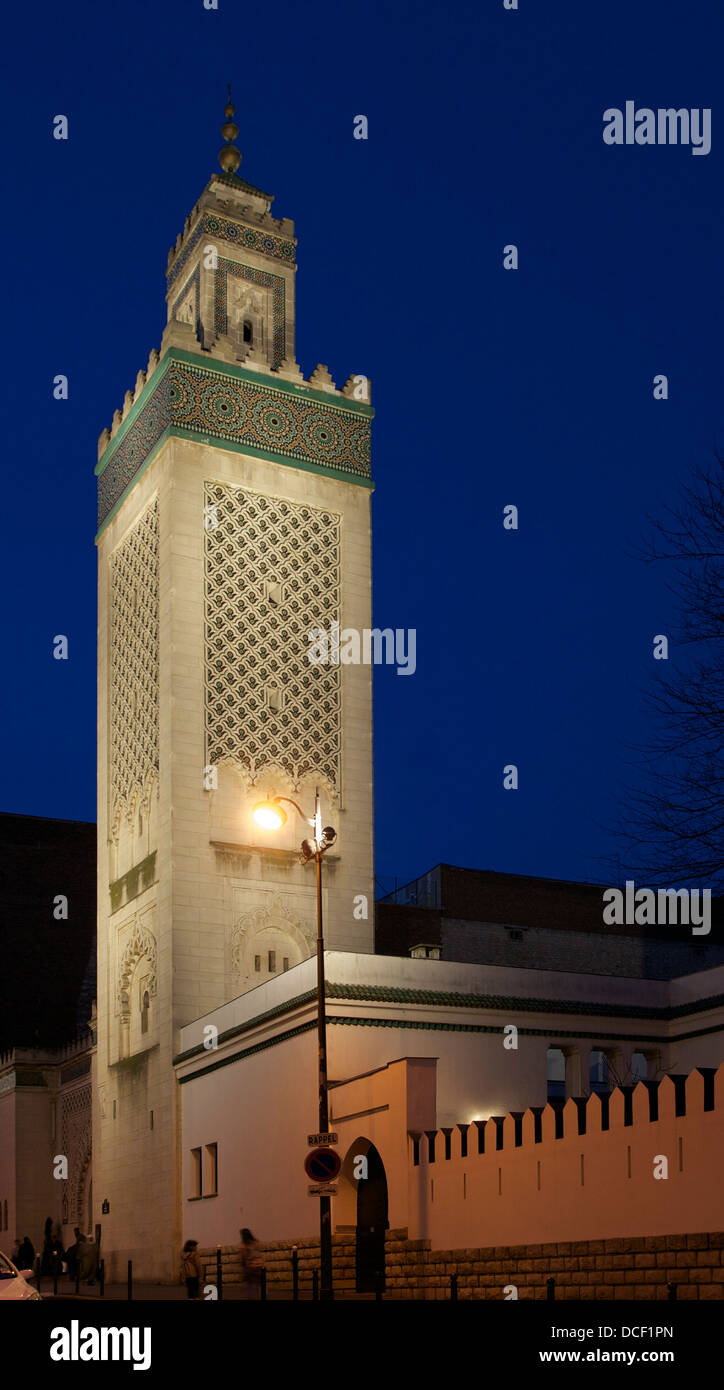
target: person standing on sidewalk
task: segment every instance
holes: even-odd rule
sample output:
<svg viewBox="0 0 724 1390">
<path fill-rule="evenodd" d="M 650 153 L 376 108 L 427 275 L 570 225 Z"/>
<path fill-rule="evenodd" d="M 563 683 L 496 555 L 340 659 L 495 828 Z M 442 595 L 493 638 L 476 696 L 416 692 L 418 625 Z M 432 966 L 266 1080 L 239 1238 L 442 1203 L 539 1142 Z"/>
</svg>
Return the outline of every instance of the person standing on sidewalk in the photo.
<svg viewBox="0 0 724 1390">
<path fill-rule="evenodd" d="M 44 1235 L 41 1259 L 41 1275 L 52 1275 L 53 1271 L 53 1222 L 52 1217 L 48 1217 L 45 1222 L 44 1229 Z"/>
<path fill-rule="evenodd" d="M 244 1228 L 240 1231 L 241 1241 L 241 1254 L 244 1298 L 250 1300 L 257 1300 L 261 1298 L 261 1279 L 264 1262 L 259 1249 L 259 1245 L 249 1228 Z"/>
<path fill-rule="evenodd" d="M 66 1249 L 67 1272 L 70 1279 L 75 1279 L 78 1266 L 78 1260 L 79 1240 L 81 1235 L 79 1227 L 74 1227 L 74 1242 Z"/>
<path fill-rule="evenodd" d="M 98 1268 L 98 1245 L 93 1236 L 87 1236 L 80 1234 L 78 1238 L 77 1249 L 77 1265 L 80 1277 L 90 1285 L 94 1285 Z"/>
<path fill-rule="evenodd" d="M 197 1250 L 198 1242 L 194 1240 L 187 1240 L 183 1248 L 182 1257 L 183 1276 L 185 1280 L 187 1289 L 187 1295 L 189 1299 L 198 1299 L 200 1282 L 202 1277 L 202 1270 L 200 1258 Z"/>
</svg>

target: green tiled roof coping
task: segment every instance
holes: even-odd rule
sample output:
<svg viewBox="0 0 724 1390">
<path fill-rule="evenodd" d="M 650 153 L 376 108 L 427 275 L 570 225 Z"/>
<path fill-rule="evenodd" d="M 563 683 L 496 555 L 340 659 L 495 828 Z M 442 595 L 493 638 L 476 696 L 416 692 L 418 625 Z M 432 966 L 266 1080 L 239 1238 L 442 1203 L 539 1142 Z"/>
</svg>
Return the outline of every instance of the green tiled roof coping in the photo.
<svg viewBox="0 0 724 1390">
<path fill-rule="evenodd" d="M 696 1003 L 666 1008 L 631 1007 L 624 1009 L 609 1005 L 588 1005 L 571 1002 L 435 991 L 410 990 L 373 986 L 338 984 L 329 982 L 324 995 L 327 1001 L 346 999 L 373 1002 L 425 1004 L 461 1008 L 492 1009 L 503 1011 L 562 1013 L 607 1017 L 665 1022 L 724 1004 L 724 995 L 714 996 Z M 499 1033 L 498 1025 L 459 1024 L 418 1020 L 343 1017 L 328 1014 L 327 1022 L 355 1026 L 372 1026 L 443 1031 Z M 312 989 L 224 1031 L 218 1038 L 219 1045 L 260 1025 L 316 1000 L 316 989 Z M 664 1042 L 666 1038 L 630 1033 L 605 1034 L 565 1030 L 552 1030 L 519 1028 L 519 1032 L 534 1036 L 556 1035 L 594 1039 L 606 1036 L 626 1041 Z M 206 1051 L 202 1042 L 174 1056 L 174 1065 L 183 1063 Z M 697 1036 L 720 1029 L 703 1028 L 685 1036 Z"/>
<path fill-rule="evenodd" d="M 306 399 L 311 399 L 330 408 L 344 410 L 371 420 L 376 413 L 372 406 L 307 386 L 288 382 L 277 378 L 275 374 L 250 371 L 237 364 L 223 363 L 209 355 L 191 353 L 184 349 L 170 347 L 164 354 L 123 422 L 96 465 L 94 471 L 96 476 L 102 474 L 130 428 L 174 361 L 181 361 L 193 366 L 200 366 L 212 374 L 223 376 L 233 376 L 257 386 L 267 386 L 271 389 Z"/>
</svg>

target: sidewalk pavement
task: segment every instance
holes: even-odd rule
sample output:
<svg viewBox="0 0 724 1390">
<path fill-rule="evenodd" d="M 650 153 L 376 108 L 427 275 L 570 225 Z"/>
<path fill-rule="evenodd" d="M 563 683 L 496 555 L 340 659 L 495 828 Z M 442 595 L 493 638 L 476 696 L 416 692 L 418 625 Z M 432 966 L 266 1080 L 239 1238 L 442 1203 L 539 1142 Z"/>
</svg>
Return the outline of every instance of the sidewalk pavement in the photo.
<svg viewBox="0 0 724 1390">
<path fill-rule="evenodd" d="M 53 1278 L 46 1277 L 41 1280 L 40 1293 L 47 1302 L 56 1299 L 64 1301 L 101 1301 L 98 1282 L 90 1286 L 81 1280 L 79 1293 L 75 1294 L 75 1281 L 60 1277 L 57 1282 L 57 1295 L 53 1294 Z M 134 1282 L 132 1302 L 188 1300 L 185 1285 L 138 1284 Z M 106 1284 L 103 1301 L 128 1301 L 127 1284 Z M 223 1301 L 247 1301 L 244 1286 L 237 1284 L 225 1284 L 223 1288 Z M 335 1292 L 335 1301 L 374 1301 L 374 1295 L 345 1292 Z M 292 1301 L 291 1290 L 279 1290 L 267 1287 L 267 1301 Z M 311 1289 L 301 1288 L 299 1301 L 312 1301 Z M 198 1301 L 216 1301 L 202 1298 Z"/>
</svg>

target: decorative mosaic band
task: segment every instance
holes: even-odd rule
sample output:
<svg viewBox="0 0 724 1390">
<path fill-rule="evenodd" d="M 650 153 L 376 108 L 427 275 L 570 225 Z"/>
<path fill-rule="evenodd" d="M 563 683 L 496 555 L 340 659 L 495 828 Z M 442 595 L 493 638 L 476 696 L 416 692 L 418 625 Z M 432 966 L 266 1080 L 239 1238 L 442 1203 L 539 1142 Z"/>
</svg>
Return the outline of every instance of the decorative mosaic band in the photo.
<svg viewBox="0 0 724 1390">
<path fill-rule="evenodd" d="M 180 291 L 171 308 L 170 318 L 173 319 L 177 317 L 179 305 L 186 296 L 188 290 L 192 285 L 195 289 L 195 309 L 194 324 L 198 326 L 200 313 L 200 266 L 198 263 L 193 272 Z M 197 327 L 197 335 L 200 339 L 199 331 Z"/>
<path fill-rule="evenodd" d="M 174 262 L 167 273 L 168 288 L 172 287 L 203 233 L 220 240 L 237 244 L 265 255 L 274 257 L 289 265 L 293 265 L 295 261 L 295 246 L 294 242 L 263 229 L 256 229 L 226 218 L 222 218 L 206 213 L 200 219 L 183 251 Z"/>
<path fill-rule="evenodd" d="M 147 400 L 98 477 L 98 527 L 102 525 L 120 497 L 139 471 L 171 423 L 168 371 L 160 373 L 160 367 L 152 380 L 152 388 Z"/>
<path fill-rule="evenodd" d="M 149 384 L 150 394 L 117 443 L 110 444 L 107 460 L 98 467 L 98 523 L 99 529 L 167 431 L 182 437 L 209 437 L 229 442 L 234 447 L 268 455 L 290 463 L 369 482 L 370 476 L 370 415 L 352 410 L 348 404 L 328 404 L 269 384 L 268 379 L 247 379 L 240 369 L 226 371 L 187 362 L 172 350 L 166 368 L 160 367 Z"/>
</svg>

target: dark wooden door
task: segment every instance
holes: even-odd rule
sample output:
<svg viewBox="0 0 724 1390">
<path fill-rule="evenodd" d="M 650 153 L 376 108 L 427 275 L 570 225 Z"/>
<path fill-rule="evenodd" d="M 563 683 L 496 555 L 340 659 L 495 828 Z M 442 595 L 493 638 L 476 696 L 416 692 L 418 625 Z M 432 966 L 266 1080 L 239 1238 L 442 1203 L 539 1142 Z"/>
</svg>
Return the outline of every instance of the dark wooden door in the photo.
<svg viewBox="0 0 724 1390">
<path fill-rule="evenodd" d="M 385 1261 L 385 1239 L 388 1226 L 388 1201 L 386 1177 L 383 1163 L 378 1151 L 372 1146 L 366 1155 L 368 1168 L 367 1177 L 358 1179 L 357 1201 L 356 1252 L 356 1287 L 358 1292 L 375 1292 L 376 1278 L 380 1273 L 384 1289 Z"/>
</svg>

